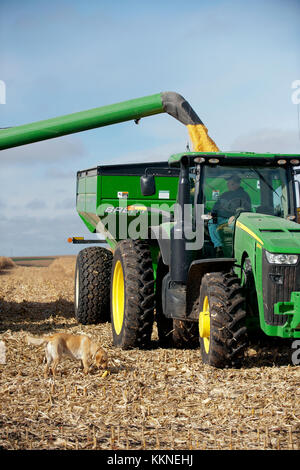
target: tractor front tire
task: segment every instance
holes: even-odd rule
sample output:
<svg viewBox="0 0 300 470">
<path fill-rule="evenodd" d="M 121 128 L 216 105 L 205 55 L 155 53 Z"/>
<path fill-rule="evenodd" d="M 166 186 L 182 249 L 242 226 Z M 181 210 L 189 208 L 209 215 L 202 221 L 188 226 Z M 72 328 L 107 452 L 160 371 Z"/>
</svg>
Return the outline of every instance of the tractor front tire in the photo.
<svg viewBox="0 0 300 470">
<path fill-rule="evenodd" d="M 242 289 L 237 276 L 233 272 L 225 273 L 216 272 L 207 274 L 203 277 L 200 288 L 199 309 L 199 326 L 201 354 L 203 362 L 218 368 L 233 367 L 239 367 L 244 356 L 244 352 L 248 344 L 247 337 L 247 330 L 245 324 L 246 315 L 245 306 L 245 300 L 242 294 Z"/>
<path fill-rule="evenodd" d="M 112 253 L 108 250 L 102 247 L 93 246 L 84 249 L 79 252 L 76 260 L 75 277 L 75 316 L 78 322 L 82 324 L 94 324 L 109 321 L 110 317 L 110 281 L 112 261 Z"/>
<path fill-rule="evenodd" d="M 123 349 L 130 349 L 135 347 L 142 348 L 147 348 L 150 344 L 154 318 L 155 296 L 154 289 L 154 280 L 151 253 L 147 242 L 140 240 L 133 240 L 129 239 L 119 242 L 114 253 L 113 263 L 111 277 L 111 318 L 113 341 L 114 345 Z"/>
</svg>

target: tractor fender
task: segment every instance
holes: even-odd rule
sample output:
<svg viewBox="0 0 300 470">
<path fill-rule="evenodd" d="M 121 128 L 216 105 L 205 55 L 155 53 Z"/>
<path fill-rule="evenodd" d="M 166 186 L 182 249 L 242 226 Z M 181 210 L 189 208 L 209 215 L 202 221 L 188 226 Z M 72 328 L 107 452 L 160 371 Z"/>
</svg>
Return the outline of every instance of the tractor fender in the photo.
<svg viewBox="0 0 300 470">
<path fill-rule="evenodd" d="M 237 259 L 231 258 L 219 258 L 217 259 L 208 259 L 196 260 L 192 262 L 189 269 L 187 282 L 186 301 L 186 316 L 192 319 L 198 320 L 199 312 L 194 309 L 195 304 L 199 296 L 199 292 L 202 279 L 205 274 L 212 272 L 226 272 L 230 271 L 233 267 Z"/>
</svg>

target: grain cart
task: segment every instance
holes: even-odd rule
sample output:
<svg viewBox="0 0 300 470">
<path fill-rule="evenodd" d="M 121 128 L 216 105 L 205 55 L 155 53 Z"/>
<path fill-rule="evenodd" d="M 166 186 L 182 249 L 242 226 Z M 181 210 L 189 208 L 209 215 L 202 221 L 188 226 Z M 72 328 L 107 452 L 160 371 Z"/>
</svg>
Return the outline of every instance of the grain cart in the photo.
<svg viewBox="0 0 300 470">
<path fill-rule="evenodd" d="M 295 176 L 299 165 L 300 155 L 288 155 L 220 152 L 208 135 L 205 126 L 183 98 L 175 93 L 162 93 L 157 95 L 0 131 L 0 149 L 7 148 L 132 119 L 136 120 L 165 111 L 187 126 L 196 151 L 178 154 L 160 162 L 100 166 L 77 172 L 77 212 L 90 231 L 102 233 L 110 249 L 94 246 L 81 250 L 77 256 L 75 279 L 75 313 L 78 321 L 86 324 L 107 320 L 110 312 L 114 345 L 127 349 L 134 347 L 148 347 L 153 324 L 156 320 L 160 342 L 167 343 L 171 338 L 175 346 L 188 347 L 200 344 L 203 361 L 217 367 L 234 366 L 240 361 L 247 344 L 247 333 L 261 331 L 267 335 L 288 338 L 300 338 L 300 227 L 297 223 L 296 190 Z M 228 182 L 234 176 L 239 182 L 245 197 L 223 197 Z M 227 214 L 216 213 L 216 206 Z M 216 237 L 220 246 L 214 246 Z"/>
</svg>

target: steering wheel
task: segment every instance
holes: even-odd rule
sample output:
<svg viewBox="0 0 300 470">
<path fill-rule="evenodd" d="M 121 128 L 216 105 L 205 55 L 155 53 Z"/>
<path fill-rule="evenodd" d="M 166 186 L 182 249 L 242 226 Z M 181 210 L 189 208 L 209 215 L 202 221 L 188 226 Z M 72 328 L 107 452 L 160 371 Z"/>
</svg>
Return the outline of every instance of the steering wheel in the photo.
<svg viewBox="0 0 300 470">
<path fill-rule="evenodd" d="M 245 205 L 249 205 L 249 202 L 244 198 L 234 198 L 230 200 L 220 200 L 220 208 L 227 212 L 232 213 L 233 216 L 237 210 L 243 208 L 243 200 L 245 204 Z"/>
</svg>

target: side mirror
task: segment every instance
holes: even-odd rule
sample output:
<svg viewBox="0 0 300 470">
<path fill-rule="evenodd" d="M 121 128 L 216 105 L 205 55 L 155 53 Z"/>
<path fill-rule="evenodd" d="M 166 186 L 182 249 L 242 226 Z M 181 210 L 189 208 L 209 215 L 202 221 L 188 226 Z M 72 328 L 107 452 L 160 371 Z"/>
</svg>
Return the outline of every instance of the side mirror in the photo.
<svg viewBox="0 0 300 470">
<path fill-rule="evenodd" d="M 155 184 L 155 180 L 153 175 L 142 175 L 140 179 L 141 191 L 144 197 L 145 196 L 151 196 L 155 194 L 156 190 Z"/>
</svg>

